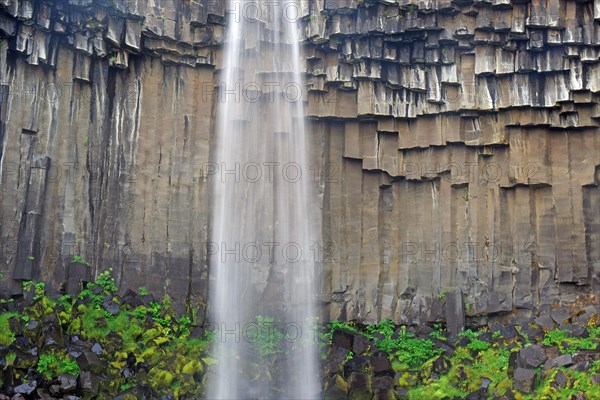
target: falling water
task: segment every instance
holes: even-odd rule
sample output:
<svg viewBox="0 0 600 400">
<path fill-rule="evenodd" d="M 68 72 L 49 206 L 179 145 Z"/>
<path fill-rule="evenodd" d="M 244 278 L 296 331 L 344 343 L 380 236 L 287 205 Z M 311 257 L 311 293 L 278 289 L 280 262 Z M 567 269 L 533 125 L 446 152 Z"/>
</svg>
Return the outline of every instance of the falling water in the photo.
<svg viewBox="0 0 600 400">
<path fill-rule="evenodd" d="M 313 325 L 315 314 L 315 250 L 317 223 L 313 203 L 311 175 L 308 159 L 308 142 L 305 129 L 302 87 L 300 41 L 296 19 L 300 14 L 300 0 L 259 1 L 229 0 L 228 31 L 219 94 L 216 138 L 217 148 L 210 171 L 213 181 L 213 198 L 210 253 L 210 296 L 211 318 L 217 333 L 212 354 L 217 361 L 212 379 L 208 383 L 208 399 L 255 399 L 274 398 L 312 399 L 319 396 L 318 359 Z M 261 355 L 257 348 L 257 333 L 271 335 L 275 328 L 287 335 L 279 343 L 286 347 L 277 357 Z M 274 324 L 256 324 L 257 316 L 274 317 Z"/>
</svg>

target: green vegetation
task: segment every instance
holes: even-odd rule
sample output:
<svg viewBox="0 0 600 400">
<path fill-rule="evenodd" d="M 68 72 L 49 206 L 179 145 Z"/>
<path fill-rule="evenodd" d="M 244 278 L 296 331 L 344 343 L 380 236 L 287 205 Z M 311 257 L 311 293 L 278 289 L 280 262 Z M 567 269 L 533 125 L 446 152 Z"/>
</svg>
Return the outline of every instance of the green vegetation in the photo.
<svg viewBox="0 0 600 400">
<path fill-rule="evenodd" d="M 428 361 L 435 358 L 442 353 L 442 350 L 435 347 L 433 340 L 416 338 L 414 334 L 407 332 L 405 325 L 397 329 L 395 323 L 390 319 L 385 319 L 377 324 L 365 326 L 362 330 L 353 324 L 337 321 L 330 322 L 328 331 L 321 336 L 330 344 L 333 333 L 336 329 L 345 329 L 355 332 L 364 334 L 367 338 L 371 339 L 376 347 L 382 351 L 388 353 L 390 359 L 398 369 L 403 369 L 418 370 Z"/>
<path fill-rule="evenodd" d="M 10 326 L 10 322 L 12 318 L 16 318 L 19 316 L 18 313 L 10 312 L 0 314 L 0 346 L 8 346 L 15 341 L 16 338 L 14 333 L 12 331 Z"/>
<path fill-rule="evenodd" d="M 570 337 L 568 331 L 559 329 L 558 328 L 547 332 L 541 343 L 547 346 L 557 346 L 563 354 L 564 353 L 572 354 L 580 350 L 594 350 L 597 348 L 600 341 L 600 335 L 598 332 L 600 329 L 590 327 L 589 332 L 589 337 Z"/>
<path fill-rule="evenodd" d="M 189 311 L 181 315 L 175 312 L 168 296 L 156 301 L 145 288 L 139 288 L 139 296 L 133 295 L 133 299 L 120 296 L 110 269 L 99 274 L 94 282 L 87 283 L 81 293 L 53 298 L 46 295 L 44 283 L 23 282 L 24 299 L 13 302 L 7 299 L 0 302 L 0 371 L 10 368 L 17 383 L 26 382 L 35 372 L 43 375 L 50 386 L 63 374 L 79 376 L 82 371 L 92 371 L 100 380 L 101 394 L 94 398 L 105 400 L 121 396 L 125 399 L 143 398 L 138 390 L 148 390 L 142 395 L 154 399 L 171 393 L 175 399 L 193 398 L 204 391 L 208 367 L 217 362 L 207 355 L 214 334 L 210 332 L 198 333 L 197 309 L 188 306 Z M 355 336 L 354 346 L 337 353 L 335 364 L 340 367 L 339 380 L 349 379 L 344 374 L 345 363 L 379 357 L 381 352 L 386 354 L 391 364 L 390 371 L 395 387 L 406 390 L 409 399 L 431 399 L 464 398 L 483 387 L 489 398 L 541 399 L 573 399 L 584 393 L 589 398 L 600 398 L 600 390 L 591 377 L 600 373 L 600 360 L 593 361 L 588 371 L 582 372 L 568 367 L 546 371 L 541 367 L 537 368 L 534 394 L 519 393 L 514 388 L 509 360 L 511 355 L 529 344 L 527 327 L 515 327 L 519 334 L 508 340 L 498 331 L 468 329 L 459 335 L 458 345 L 447 338 L 442 324 L 435 324 L 430 328 L 398 326 L 389 318 L 376 324 L 368 325 L 352 322 L 331 321 L 320 334 L 320 346 L 324 358 L 328 358 L 328 351 L 338 330 L 349 331 L 338 337 L 343 341 L 348 336 Z M 270 379 L 279 357 L 287 353 L 286 336 L 273 317 L 259 315 L 247 332 L 250 348 L 259 357 L 255 364 L 240 364 L 241 368 L 248 369 L 256 380 Z M 586 333 L 575 337 L 568 330 L 556 329 L 546 332 L 544 338 L 531 338 L 546 346 L 556 346 L 563 354 L 597 349 L 600 338 L 600 328 L 595 318 L 585 327 Z M 96 343 L 99 362 L 91 365 L 83 364 L 74 348 L 90 352 Z M 563 387 L 556 384 L 559 371 L 567 382 Z M 357 335 L 364 335 L 364 342 L 356 342 Z M 0 392 L 4 382 L 0 373 Z"/>
<path fill-rule="evenodd" d="M 85 265 L 91 267 L 91 263 L 90 263 L 80 256 L 78 255 L 74 255 L 71 261 L 71 262 Z"/>
<path fill-rule="evenodd" d="M 254 329 L 249 329 L 249 340 L 254 346 L 257 353 L 263 358 L 269 358 L 281 352 L 282 353 L 281 344 L 285 336 L 277 327 L 274 323 L 274 319 L 272 317 L 264 316 L 256 316 L 257 323 Z"/>
<path fill-rule="evenodd" d="M 483 351 L 489 349 L 491 345 L 490 343 L 479 339 L 479 337 L 484 331 L 475 331 L 468 329 L 458 335 L 461 337 L 469 338 L 470 342 L 466 347 L 468 349 L 474 351 Z"/>
<path fill-rule="evenodd" d="M 37 366 L 37 371 L 42 374 L 48 379 L 52 379 L 62 374 L 70 374 L 76 376 L 80 374 L 80 369 L 76 361 L 67 356 L 60 356 L 58 357 L 54 354 L 41 354 Z"/>
<path fill-rule="evenodd" d="M 46 296 L 44 283 L 23 282 L 24 293 L 35 293 L 30 303 L 22 304 L 19 312 L 0 312 L 0 359 L 5 359 L 5 366 L 14 366 L 15 376 L 20 383 L 27 380 L 27 372 L 31 367 L 44 376 L 50 383 L 56 381 L 61 374 L 80 375 L 81 364 L 66 350 L 73 337 L 78 337 L 75 347 L 86 346 L 90 352 L 93 344 L 99 343 L 103 350 L 99 356 L 101 364 L 86 366 L 87 370 L 96 374 L 101 381 L 102 399 L 113 398 L 121 394 L 131 394 L 132 398 L 140 398 L 136 391 L 144 384 L 152 392 L 150 397 L 157 398 L 170 392 L 177 398 L 186 398 L 200 393 L 206 367 L 215 362 L 207 356 L 212 334 L 193 336 L 192 332 L 196 322 L 197 309 L 191 308 L 189 313 L 177 316 L 172 307 L 170 299 L 166 297 L 160 302 L 146 301 L 141 304 L 139 300 L 132 306 L 118 296 L 115 281 L 110 270 L 100 273 L 95 282 L 89 283 L 77 296 L 64 295 L 56 299 Z M 38 347 L 39 357 L 24 356 L 23 349 Z M 15 343 L 16 337 L 21 331 L 29 345 Z M 269 348 L 265 343 L 261 350 L 268 352 Z M 37 322 L 32 329 L 27 328 L 33 321 Z M 125 374 L 121 373 L 126 369 L 131 372 Z M 84 259 L 76 259 L 81 263 L 85 263 Z M 0 377 L 0 388 L 4 384 Z"/>
</svg>

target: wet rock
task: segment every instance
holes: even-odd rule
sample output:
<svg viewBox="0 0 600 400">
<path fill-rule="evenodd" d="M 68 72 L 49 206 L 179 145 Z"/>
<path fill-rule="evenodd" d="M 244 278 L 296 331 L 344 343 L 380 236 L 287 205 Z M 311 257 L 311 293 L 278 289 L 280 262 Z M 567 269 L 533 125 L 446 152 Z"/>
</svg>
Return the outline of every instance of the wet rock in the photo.
<svg viewBox="0 0 600 400">
<path fill-rule="evenodd" d="M 352 351 L 356 354 L 361 354 L 368 350 L 371 344 L 371 342 L 369 338 L 364 335 L 355 335 L 353 340 Z"/>
<path fill-rule="evenodd" d="M 487 389 L 483 388 L 481 388 L 476 391 L 471 393 L 465 397 L 465 400 L 484 400 L 488 398 L 488 396 Z"/>
<path fill-rule="evenodd" d="M 398 400 L 408 400 L 409 398 L 409 389 L 402 388 L 398 388 L 396 392 L 396 396 Z"/>
<path fill-rule="evenodd" d="M 556 374 L 554 378 L 554 382 L 552 384 L 553 387 L 558 388 L 563 388 L 567 386 L 568 380 L 567 376 L 563 372 L 559 370 Z"/>
<path fill-rule="evenodd" d="M 434 329 L 427 325 L 423 324 L 422 324 L 420 325 L 419 325 L 415 328 L 413 333 L 419 338 L 429 339 L 432 332 L 434 332 Z"/>
<path fill-rule="evenodd" d="M 335 374 L 330 378 L 326 382 L 324 388 L 324 398 L 334 400 L 345 400 L 347 396 L 348 392 L 348 386 L 346 382 L 339 374 Z"/>
<path fill-rule="evenodd" d="M 61 393 L 60 385 L 56 384 L 54 384 L 49 387 L 50 394 L 55 395 L 57 395 Z"/>
<path fill-rule="evenodd" d="M 505 339 L 511 339 L 515 338 L 518 334 L 517 330 L 516 329 L 513 325 L 503 325 L 500 330 L 500 332 L 501 336 Z"/>
<path fill-rule="evenodd" d="M 82 371 L 79 377 L 79 383 L 82 393 L 89 395 L 94 396 L 98 394 L 99 386 L 99 379 L 94 373 L 87 371 Z"/>
<path fill-rule="evenodd" d="M 524 324 L 521 328 L 521 335 L 527 340 L 531 342 L 535 342 L 540 340 L 544 337 L 545 333 L 542 329 L 538 327 L 534 324 L 532 324 L 526 323 L 528 324 Z"/>
<path fill-rule="evenodd" d="M 127 305 L 133 309 L 144 304 L 144 303 L 139 297 L 137 293 L 130 289 L 128 289 L 125 293 L 123 297 L 123 305 Z"/>
<path fill-rule="evenodd" d="M 389 359 L 386 354 L 382 352 L 378 352 L 370 358 L 370 362 L 371 368 L 375 377 L 386 376 L 394 377 L 395 373 L 393 370 L 392 365 Z"/>
<path fill-rule="evenodd" d="M 364 372 L 369 370 L 370 365 L 370 361 L 369 357 L 360 355 L 355 355 L 349 360 L 344 364 L 344 376 L 349 377 L 352 372 Z"/>
<path fill-rule="evenodd" d="M 462 290 L 458 288 L 449 291 L 445 294 L 446 308 L 446 321 L 448 334 L 450 338 L 456 338 L 458 334 L 464 330 L 465 320 L 465 309 Z"/>
<path fill-rule="evenodd" d="M 336 373 L 341 372 L 344 362 L 350 350 L 335 346 L 330 348 L 325 362 L 324 371 L 327 375 L 331 375 Z"/>
<path fill-rule="evenodd" d="M 30 352 L 35 348 L 31 348 L 29 353 L 24 353 L 20 351 L 17 351 L 17 355 L 14 364 L 15 368 L 27 370 L 27 369 L 32 368 L 37 364 L 38 360 L 38 356 Z"/>
<path fill-rule="evenodd" d="M 514 384 L 515 389 L 525 393 L 530 393 L 532 392 L 536 377 L 536 373 L 534 370 L 522 368 L 518 367 L 515 371 L 513 376 Z"/>
<path fill-rule="evenodd" d="M 42 400 L 56 400 L 56 398 L 52 396 L 51 395 L 47 389 L 43 389 L 39 388 L 36 392 L 37 396 Z"/>
<path fill-rule="evenodd" d="M 582 338 L 589 337 L 589 333 L 587 329 L 584 326 L 576 324 L 567 324 L 569 325 L 565 325 L 561 326 L 561 329 L 565 330 L 568 332 L 567 336 L 572 337 L 578 337 Z"/>
<path fill-rule="evenodd" d="M 104 299 L 103 303 L 103 307 L 106 311 L 112 315 L 116 315 L 118 313 L 120 309 L 120 305 L 115 299 L 113 296 L 108 296 Z"/>
<path fill-rule="evenodd" d="M 84 350 L 76 359 L 80 369 L 82 370 L 90 370 L 97 371 L 102 368 L 103 368 L 103 364 L 96 354 L 88 350 Z"/>
<path fill-rule="evenodd" d="M 103 350 L 101 345 L 98 343 L 96 343 L 92 346 L 91 351 L 97 355 L 99 355 L 101 354 Z"/>
<path fill-rule="evenodd" d="M 75 391 L 77 388 L 77 377 L 69 374 L 63 374 L 65 375 L 60 375 L 58 379 L 60 385 L 59 388 L 62 392 L 66 393 L 70 393 Z"/>
<path fill-rule="evenodd" d="M 352 372 L 348 380 L 348 398 L 353 400 L 372 399 L 373 393 L 371 389 L 370 376 L 368 373 L 362 372 Z"/>
<path fill-rule="evenodd" d="M 30 330 L 37 330 L 40 324 L 38 320 L 34 319 L 32 321 L 31 319 L 27 325 L 27 329 Z"/>
<path fill-rule="evenodd" d="M 573 354 L 573 362 L 576 363 L 584 362 L 585 361 L 591 364 L 598 360 L 600 360 L 600 348 L 596 348 L 595 350 L 580 350 Z"/>
<path fill-rule="evenodd" d="M 393 376 L 381 376 L 373 378 L 373 387 L 374 395 L 373 400 L 394 400 L 394 393 L 393 389 L 395 384 Z"/>
<path fill-rule="evenodd" d="M 24 394 L 29 395 L 34 392 L 37 387 L 37 381 L 34 380 L 17 386 L 14 388 L 14 392 L 18 394 Z"/>
<path fill-rule="evenodd" d="M 547 331 L 554 329 L 555 325 L 555 323 L 553 319 L 548 315 L 547 314 L 543 314 L 534 320 L 535 324 L 539 326 L 541 328 Z"/>
<path fill-rule="evenodd" d="M 571 355 L 569 354 L 565 354 L 560 356 L 553 359 L 552 362 L 556 368 L 557 367 L 569 366 L 573 364 L 573 360 Z"/>
<path fill-rule="evenodd" d="M 598 321 L 600 320 L 599 316 L 600 316 L 598 309 L 592 305 L 588 305 L 582 310 L 576 313 L 576 315 L 573 319 L 573 322 L 581 325 L 586 326 L 593 320 Z"/>
<path fill-rule="evenodd" d="M 356 333 L 346 329 L 338 328 L 333 332 L 332 337 L 332 345 L 350 350 L 352 350 L 354 341 L 354 337 L 356 336 Z"/>
<path fill-rule="evenodd" d="M 595 385 L 600 386 L 600 374 L 594 374 L 590 376 L 590 380 L 593 385 Z"/>
<path fill-rule="evenodd" d="M 572 366 L 569 368 L 575 371 L 581 372 L 585 372 L 589 370 L 590 366 L 591 365 L 589 361 L 585 360 L 576 363 Z"/>
<path fill-rule="evenodd" d="M 539 345 L 530 345 L 520 350 L 518 354 L 518 365 L 523 368 L 535 368 L 539 366 L 546 361 L 547 357 L 543 348 Z"/>
<path fill-rule="evenodd" d="M 438 375 L 442 375 L 449 371 L 452 366 L 450 361 L 447 357 L 443 356 L 440 356 L 434 360 L 432 367 L 432 373 L 434 373 Z"/>
<path fill-rule="evenodd" d="M 456 350 L 456 346 L 448 341 L 439 339 L 437 338 L 431 338 L 428 340 L 430 340 L 434 343 L 435 347 L 444 350 L 447 357 L 451 357 L 455 350 Z"/>
<path fill-rule="evenodd" d="M 15 394 L 11 399 L 12 400 L 26 400 L 26 399 L 23 394 L 19 393 Z"/>
<path fill-rule="evenodd" d="M 551 318 L 557 323 L 555 324 L 567 324 L 569 323 L 570 313 L 567 309 L 561 308 L 556 310 L 552 310 L 550 313 Z"/>
</svg>

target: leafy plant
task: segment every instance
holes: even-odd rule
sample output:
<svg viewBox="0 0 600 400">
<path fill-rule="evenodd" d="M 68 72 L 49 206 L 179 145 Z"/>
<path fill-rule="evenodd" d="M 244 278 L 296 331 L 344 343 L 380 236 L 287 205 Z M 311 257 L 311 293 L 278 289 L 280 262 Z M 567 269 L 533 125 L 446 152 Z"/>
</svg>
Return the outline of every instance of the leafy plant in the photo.
<svg viewBox="0 0 600 400">
<path fill-rule="evenodd" d="M 43 375 L 48 379 L 52 379 L 54 374 L 53 369 L 58 365 L 58 360 L 54 354 L 42 354 L 39 358 L 36 370 Z"/>
<path fill-rule="evenodd" d="M 250 335 L 249 340 L 254 346 L 258 354 L 263 357 L 273 356 L 282 351 L 281 347 L 281 343 L 285 336 L 274 323 L 273 317 L 259 315 L 256 317 L 257 325 L 257 329 L 249 330 Z"/>
<path fill-rule="evenodd" d="M 489 349 L 491 345 L 490 343 L 476 338 L 472 339 L 470 343 L 466 346 L 469 350 L 477 351 L 481 351 Z"/>
<path fill-rule="evenodd" d="M 90 263 L 82 257 L 78 255 L 73 255 L 73 257 L 71 261 L 73 263 L 81 264 L 92 267 L 91 263 Z"/>
<path fill-rule="evenodd" d="M 114 279 L 111 275 L 112 269 L 111 267 L 110 269 L 101 273 L 96 280 L 96 285 L 100 286 L 106 291 L 111 294 L 117 292 L 116 284 Z"/>
<path fill-rule="evenodd" d="M 557 328 L 547 332 L 541 343 L 547 346 L 557 346 L 561 352 L 572 354 L 580 350 L 595 350 L 598 345 L 598 338 L 592 333 L 588 338 L 578 337 L 568 337 L 569 331 L 563 330 Z"/>
<path fill-rule="evenodd" d="M 37 367 L 37 371 L 42 374 L 48 379 L 52 379 L 62 374 L 70 374 L 75 376 L 79 375 L 80 371 L 79 367 L 76 361 L 67 357 L 57 357 L 54 353 L 47 354 L 45 353 L 40 356 Z"/>
</svg>

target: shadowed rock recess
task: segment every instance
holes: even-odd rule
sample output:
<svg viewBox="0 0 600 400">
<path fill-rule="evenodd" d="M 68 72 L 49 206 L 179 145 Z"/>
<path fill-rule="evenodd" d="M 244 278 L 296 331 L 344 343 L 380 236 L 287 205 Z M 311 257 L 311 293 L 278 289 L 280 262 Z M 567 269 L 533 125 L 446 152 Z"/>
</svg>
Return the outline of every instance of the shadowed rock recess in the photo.
<svg viewBox="0 0 600 400">
<path fill-rule="evenodd" d="M 322 270 L 320 294 L 325 317 L 370 322 L 389 317 L 400 323 L 446 319 L 459 330 L 463 309 L 471 317 L 522 310 L 540 310 L 581 300 L 597 302 L 600 289 L 600 105 L 600 1 L 516 1 L 302 0 L 300 12 L 308 84 L 301 100 L 306 101 L 312 141 L 312 170 L 302 172 L 321 194 L 323 226 L 316 256 Z M 0 0 L 0 244 L 0 292 L 10 296 L 21 292 L 20 280 L 45 280 L 54 291 L 76 292 L 81 280 L 87 281 L 111 266 L 121 289 L 143 286 L 157 295 L 169 294 L 178 306 L 206 299 L 208 275 L 208 225 L 211 195 L 208 182 L 213 165 L 216 88 L 221 68 L 227 6 L 223 0 L 101 1 L 79 0 L 62 1 Z M 93 266 L 75 262 L 76 255 Z"/>
</svg>

